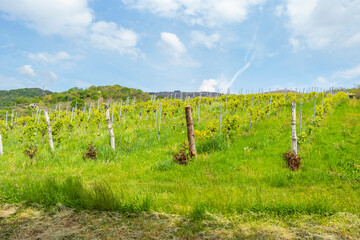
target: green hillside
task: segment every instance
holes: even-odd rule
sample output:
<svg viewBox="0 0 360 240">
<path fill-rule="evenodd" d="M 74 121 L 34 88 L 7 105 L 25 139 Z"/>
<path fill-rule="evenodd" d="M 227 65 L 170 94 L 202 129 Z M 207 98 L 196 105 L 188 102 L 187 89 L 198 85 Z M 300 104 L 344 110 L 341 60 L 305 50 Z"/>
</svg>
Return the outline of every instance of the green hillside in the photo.
<svg viewBox="0 0 360 240">
<path fill-rule="evenodd" d="M 72 88 L 67 91 L 59 92 L 52 92 L 48 90 L 42 90 L 38 88 L 30 88 L 11 90 L 7 91 L 3 90 L 0 91 L 0 108 L 2 109 L 11 107 L 15 106 L 21 106 L 23 107 L 31 103 L 42 103 L 48 105 L 56 104 L 59 103 L 70 102 L 74 100 L 79 102 L 83 100 L 86 101 L 107 101 L 109 100 L 114 101 L 118 101 L 121 99 L 125 100 L 127 97 L 132 98 L 143 100 L 149 99 L 150 95 L 138 89 L 124 87 L 117 85 L 113 85 L 111 86 L 92 86 L 87 89 Z"/>
<path fill-rule="evenodd" d="M 25 88 L 21 89 L 18 89 L 6 91 L 7 90 L 0 90 L 0 108 L 9 107 L 13 106 L 16 104 L 28 103 L 33 102 L 37 102 L 45 96 L 52 93 L 51 91 L 47 90 L 43 90 L 39 88 Z"/>
</svg>

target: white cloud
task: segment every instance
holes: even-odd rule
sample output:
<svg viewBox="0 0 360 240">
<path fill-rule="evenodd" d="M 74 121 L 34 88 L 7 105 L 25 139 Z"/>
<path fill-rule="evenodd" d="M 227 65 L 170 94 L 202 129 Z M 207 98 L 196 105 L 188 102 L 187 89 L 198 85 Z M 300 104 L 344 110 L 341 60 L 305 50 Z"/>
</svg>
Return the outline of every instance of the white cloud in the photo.
<svg viewBox="0 0 360 240">
<path fill-rule="evenodd" d="M 242 22 L 247 18 L 249 10 L 251 7 L 262 4 L 266 0 L 220 0 L 222 1 L 214 0 L 123 0 L 124 3 L 134 8 L 144 10 L 148 10 L 153 13 L 162 16 L 176 18 L 180 18 L 190 24 L 195 24 L 212 27 L 228 23 Z"/>
<path fill-rule="evenodd" d="M 26 77 L 36 77 L 37 74 L 35 72 L 32 67 L 32 65 L 25 65 L 16 69 L 20 74 Z"/>
<path fill-rule="evenodd" d="M 165 52 L 167 54 L 170 56 L 170 63 L 174 65 L 190 67 L 196 67 L 200 66 L 200 64 L 192 59 L 187 53 L 187 50 L 185 46 L 180 40 L 177 36 L 176 34 L 167 32 L 162 32 L 160 41 L 157 44 L 158 47 L 162 48 Z"/>
<path fill-rule="evenodd" d="M 360 77 L 360 65 L 358 65 L 352 68 L 336 72 L 334 75 L 334 77 L 338 78 L 347 79 L 354 79 Z"/>
<path fill-rule="evenodd" d="M 140 50 L 136 48 L 137 43 L 139 39 L 138 34 L 131 30 L 120 27 L 115 23 L 113 22 L 100 21 L 95 23 L 91 27 L 91 32 L 90 37 L 91 43 L 94 48 L 116 51 L 120 54 L 128 54 L 133 56 L 137 56 L 140 52 Z"/>
<path fill-rule="evenodd" d="M 84 35 L 92 21 L 93 17 L 91 9 L 88 6 L 87 0 L 15 0 L 11 1 L 7 0 L 0 0 L 0 11 L 4 12 L 7 19 L 23 21 L 27 26 L 43 34 L 48 35 L 57 34 L 65 36 Z"/>
<path fill-rule="evenodd" d="M 235 73 L 231 80 L 224 79 L 220 79 L 216 80 L 217 79 L 209 79 L 203 80 L 203 81 L 200 86 L 199 91 L 209 91 L 213 92 L 218 91 L 225 93 L 233 84 L 238 77 L 240 75 L 244 72 L 250 67 L 252 62 L 254 58 L 254 54 L 252 58 L 249 62 L 248 62 L 241 68 Z"/>
<path fill-rule="evenodd" d="M 192 40 L 192 44 L 195 45 L 200 44 L 204 45 L 208 48 L 210 49 L 214 48 L 219 41 L 220 40 L 220 36 L 218 33 L 214 33 L 210 35 L 206 35 L 206 34 L 200 31 L 192 31 L 191 34 Z"/>
<path fill-rule="evenodd" d="M 360 1 L 348 0 L 287 0 L 286 14 L 289 18 L 288 26 L 292 32 L 292 36 L 297 39 L 301 39 L 305 45 L 312 49 L 323 49 L 327 47 L 339 48 L 350 47 L 358 47 L 360 42 Z"/>
<path fill-rule="evenodd" d="M 67 52 L 62 51 L 53 54 L 45 52 L 33 53 L 29 53 L 28 55 L 29 59 L 30 59 L 45 63 L 49 63 L 53 64 L 62 61 L 78 60 L 82 58 L 81 56 L 72 56 L 67 53 Z"/>
<path fill-rule="evenodd" d="M 205 81 L 204 79 L 200 86 L 199 91 L 210 92 L 216 92 L 217 90 L 218 84 L 219 86 L 219 81 L 214 79 L 206 79 Z"/>
<path fill-rule="evenodd" d="M 180 55 L 186 52 L 187 51 L 185 47 L 176 34 L 166 32 L 162 32 L 161 35 L 161 39 L 159 43 L 157 44 L 159 45 L 166 49 L 170 52 L 176 55 Z"/>
</svg>

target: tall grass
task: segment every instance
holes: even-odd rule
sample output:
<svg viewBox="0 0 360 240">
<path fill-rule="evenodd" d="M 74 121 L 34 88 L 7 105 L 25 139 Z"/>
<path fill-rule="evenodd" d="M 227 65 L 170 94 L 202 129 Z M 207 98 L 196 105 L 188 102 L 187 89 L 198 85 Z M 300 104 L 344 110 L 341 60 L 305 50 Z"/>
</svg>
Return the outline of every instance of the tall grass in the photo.
<svg viewBox="0 0 360 240">
<path fill-rule="evenodd" d="M 51 154 L 46 143 L 42 145 L 38 139 L 38 153 L 31 162 L 22 152 L 26 144 L 18 144 L 22 133 L 16 129 L 4 140 L 5 156 L 0 159 L 0 186 L 5 186 L 0 194 L 1 201 L 34 203 L 50 206 L 60 203 L 77 209 L 111 210 L 132 212 L 153 210 L 162 212 L 186 214 L 195 220 L 203 218 L 207 212 L 230 214 L 249 212 L 265 212 L 278 215 L 305 213 L 329 214 L 341 211 L 359 213 L 360 209 L 359 159 L 357 155 L 360 148 L 359 123 L 360 106 L 343 100 L 334 111 L 328 113 L 321 127 L 315 129 L 305 143 L 301 145 L 300 154 L 304 158 L 302 167 L 296 172 L 290 172 L 282 158 L 282 153 L 289 151 L 291 142 L 290 135 L 290 109 L 283 109 L 277 117 L 273 116 L 261 121 L 248 133 L 248 123 L 244 121 L 237 134 L 229 140 L 224 136 L 216 135 L 206 142 L 197 141 L 198 157 L 185 166 L 172 163 L 172 155 L 186 138 L 186 129 L 183 116 L 168 117 L 162 126 L 160 142 L 152 120 L 144 118 L 143 122 L 135 119 L 114 126 L 116 138 L 117 152 L 111 151 L 106 127 L 102 126 L 100 130 L 94 129 L 77 128 L 69 140 L 65 131 L 61 133 L 62 142 L 55 143 L 56 152 Z M 82 159 L 82 153 L 91 141 L 98 147 L 98 156 L 96 160 Z M 209 121 L 217 114 L 218 108 L 213 108 L 209 113 L 205 107 L 201 115 L 200 127 L 194 126 L 200 130 L 204 129 Z M 303 105 L 303 128 L 308 129 L 314 104 L 310 102 Z M 241 111 L 237 113 L 241 119 L 246 119 L 247 113 Z"/>
</svg>

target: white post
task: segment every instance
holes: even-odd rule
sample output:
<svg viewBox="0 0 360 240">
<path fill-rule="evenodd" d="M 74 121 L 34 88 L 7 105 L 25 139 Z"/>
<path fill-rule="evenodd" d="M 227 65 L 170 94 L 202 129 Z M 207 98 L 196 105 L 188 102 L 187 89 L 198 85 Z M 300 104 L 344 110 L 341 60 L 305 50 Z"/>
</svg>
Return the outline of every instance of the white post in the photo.
<svg viewBox="0 0 360 240">
<path fill-rule="evenodd" d="M 201 91 L 200 94 L 198 104 L 198 115 L 197 124 L 199 128 L 199 121 L 200 115 L 200 111 L 201 97 Z"/>
<path fill-rule="evenodd" d="M 53 140 L 52 139 L 52 134 L 50 121 L 46 108 L 44 108 L 44 113 L 47 126 L 48 134 L 48 138 L 51 152 L 54 152 Z"/>
<path fill-rule="evenodd" d="M 3 154 L 3 147 L 2 143 L 1 130 L 0 132 L 0 156 L 3 156 L 4 152 Z"/>
<path fill-rule="evenodd" d="M 313 118 L 313 123 L 315 119 L 316 107 L 316 101 L 317 95 L 315 95 L 314 105 Z"/>
<path fill-rule="evenodd" d="M 272 93 L 271 92 L 270 104 L 269 108 L 269 112 L 268 117 L 270 117 L 271 113 L 272 97 Z"/>
<path fill-rule="evenodd" d="M 221 136 L 221 126 L 222 112 L 222 104 L 220 104 L 220 109 L 219 124 L 219 133 Z"/>
<path fill-rule="evenodd" d="M 159 124 L 158 128 L 159 126 L 158 131 L 158 140 L 160 140 L 160 136 L 161 124 L 161 113 L 162 103 L 160 103 L 159 118 L 159 123 L 157 124 Z"/>
<path fill-rule="evenodd" d="M 110 139 L 111 147 L 114 151 L 115 149 L 115 138 L 112 126 L 112 123 L 110 117 L 109 109 L 107 105 L 106 104 L 104 105 L 105 111 L 106 119 L 109 132 L 110 136 Z"/>
<path fill-rule="evenodd" d="M 297 144 L 296 127 L 296 101 L 292 101 L 291 116 L 291 123 L 292 141 L 292 153 L 293 151 L 296 155 L 297 153 Z"/>
</svg>

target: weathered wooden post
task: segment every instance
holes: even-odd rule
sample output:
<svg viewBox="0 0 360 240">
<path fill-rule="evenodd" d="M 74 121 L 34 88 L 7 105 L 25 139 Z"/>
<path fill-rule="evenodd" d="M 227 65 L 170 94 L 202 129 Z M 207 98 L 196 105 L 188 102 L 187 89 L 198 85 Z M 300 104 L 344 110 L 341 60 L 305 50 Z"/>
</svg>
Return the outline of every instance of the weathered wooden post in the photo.
<svg viewBox="0 0 360 240">
<path fill-rule="evenodd" d="M 4 152 L 3 154 L 3 147 L 2 143 L 1 130 L 0 132 L 0 156 L 3 156 Z"/>
<path fill-rule="evenodd" d="M 185 108 L 185 112 L 187 125 L 187 131 L 189 146 L 189 153 L 191 157 L 195 156 L 195 157 L 197 156 L 195 142 L 195 137 L 193 123 L 191 111 L 191 107 L 190 106 L 186 106 Z"/>
<path fill-rule="evenodd" d="M 110 136 L 110 140 L 111 146 L 112 149 L 115 150 L 115 138 L 112 126 L 112 122 L 111 122 L 109 110 L 108 105 L 105 104 L 104 106 L 106 118 L 108 128 Z"/>
<path fill-rule="evenodd" d="M 297 144 L 296 127 L 296 101 L 292 101 L 291 116 L 291 123 L 292 141 L 292 153 L 293 151 L 296 155 L 297 153 Z"/>
<path fill-rule="evenodd" d="M 47 126 L 48 136 L 49 143 L 51 152 L 55 152 L 53 144 L 52 135 L 50 120 L 48 115 L 47 110 L 48 109 L 44 108 L 44 113 Z"/>
</svg>

